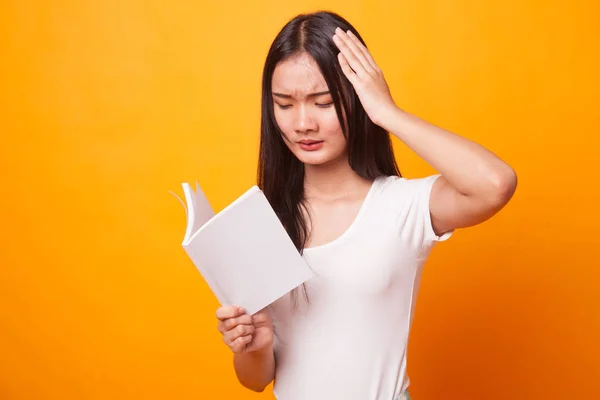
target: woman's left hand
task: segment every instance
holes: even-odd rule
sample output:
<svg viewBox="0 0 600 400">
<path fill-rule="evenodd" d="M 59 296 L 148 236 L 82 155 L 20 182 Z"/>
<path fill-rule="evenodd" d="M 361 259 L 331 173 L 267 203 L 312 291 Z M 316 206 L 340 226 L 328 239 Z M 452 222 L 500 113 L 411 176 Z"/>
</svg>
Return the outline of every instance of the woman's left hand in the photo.
<svg viewBox="0 0 600 400">
<path fill-rule="evenodd" d="M 368 50 L 351 31 L 345 32 L 337 27 L 336 33 L 333 37 L 334 42 L 340 50 L 338 57 L 342 70 L 353 86 L 366 112 L 371 120 L 376 124 L 385 128 L 385 117 L 398 108 L 395 103 L 391 95 L 389 87 L 384 77 L 382 72 L 374 61 Z"/>
</svg>

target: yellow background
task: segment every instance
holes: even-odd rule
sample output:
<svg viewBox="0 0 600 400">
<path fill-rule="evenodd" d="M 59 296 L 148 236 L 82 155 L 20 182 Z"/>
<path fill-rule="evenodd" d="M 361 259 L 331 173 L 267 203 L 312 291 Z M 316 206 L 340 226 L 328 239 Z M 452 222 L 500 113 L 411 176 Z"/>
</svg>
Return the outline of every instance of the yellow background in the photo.
<svg viewBox="0 0 600 400">
<path fill-rule="evenodd" d="M 168 190 L 180 191 L 180 182 L 199 180 L 218 211 L 254 183 L 259 132 L 260 84 L 263 61 L 271 41 L 285 22 L 299 12 L 330 8 L 348 18 L 364 36 L 400 107 L 485 145 L 510 163 L 519 174 L 519 189 L 507 209 L 487 223 L 458 233 L 435 250 L 425 270 L 409 351 L 411 390 L 415 400 L 599 398 L 600 319 L 598 237 L 600 199 L 597 174 L 599 81 L 599 6 L 594 1 L 343 1 L 261 2 L 153 1 L 4 1 L 0 7 L 1 133 L 0 399 L 271 399 L 271 389 L 258 396 L 237 385 L 229 354 L 216 329 L 216 301 L 180 246 L 184 228 L 184 210 Z M 405 177 L 419 177 L 434 171 L 396 140 L 398 162 Z"/>
</svg>

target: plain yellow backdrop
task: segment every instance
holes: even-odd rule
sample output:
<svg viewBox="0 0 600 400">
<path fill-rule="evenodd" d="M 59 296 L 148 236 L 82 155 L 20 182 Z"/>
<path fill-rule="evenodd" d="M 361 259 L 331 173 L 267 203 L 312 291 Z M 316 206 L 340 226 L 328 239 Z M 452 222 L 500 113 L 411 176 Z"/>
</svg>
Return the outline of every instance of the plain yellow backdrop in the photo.
<svg viewBox="0 0 600 400">
<path fill-rule="evenodd" d="M 426 267 L 409 349 L 411 391 L 415 400 L 600 398 L 599 241 L 596 228 L 600 225 L 597 162 L 599 126 L 599 7 L 595 1 L 345 1 L 261 2 L 171 1 L 6 0 L 0 5 L 1 100 L 0 399 L 272 399 L 271 388 L 259 396 L 240 387 L 233 372 L 230 353 L 218 335 L 214 313 L 218 304 L 180 246 L 184 228 L 184 210 L 168 190 L 180 191 L 182 181 L 200 181 L 217 212 L 255 183 L 262 65 L 272 39 L 288 19 L 301 12 L 328 9 L 347 17 L 361 33 L 383 71 L 399 107 L 485 145 L 512 165 L 520 176 L 516 196 L 503 212 L 483 225 L 457 232 L 451 241 L 438 245 Z M 393 141 L 403 175 L 416 178 L 435 172 L 398 140 Z"/>
</svg>

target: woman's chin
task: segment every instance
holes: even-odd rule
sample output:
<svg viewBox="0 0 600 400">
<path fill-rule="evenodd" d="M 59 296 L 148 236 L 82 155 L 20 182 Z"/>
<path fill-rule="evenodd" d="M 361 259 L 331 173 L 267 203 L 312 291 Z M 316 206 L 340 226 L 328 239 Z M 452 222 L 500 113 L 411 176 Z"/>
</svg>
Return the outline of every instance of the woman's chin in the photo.
<svg viewBox="0 0 600 400">
<path fill-rule="evenodd" d="M 307 153 L 309 152 L 303 152 L 297 155 L 297 157 L 303 164 L 313 166 L 320 166 L 330 164 L 340 157 L 335 157 L 330 154 L 326 152 L 320 152 L 315 152 Z"/>
</svg>

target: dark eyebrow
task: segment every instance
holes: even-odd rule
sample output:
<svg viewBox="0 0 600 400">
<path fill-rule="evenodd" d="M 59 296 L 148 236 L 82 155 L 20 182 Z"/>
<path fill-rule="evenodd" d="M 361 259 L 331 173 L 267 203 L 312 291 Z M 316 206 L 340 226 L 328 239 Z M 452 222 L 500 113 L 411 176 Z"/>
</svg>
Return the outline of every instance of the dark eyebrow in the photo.
<svg viewBox="0 0 600 400">
<path fill-rule="evenodd" d="M 307 95 L 308 98 L 316 97 L 324 95 L 330 94 L 330 91 L 325 91 L 321 92 L 313 93 Z M 291 95 L 281 94 L 283 93 L 278 93 L 272 92 L 273 96 L 274 96 L 286 99 L 291 99 L 292 97 Z"/>
</svg>

